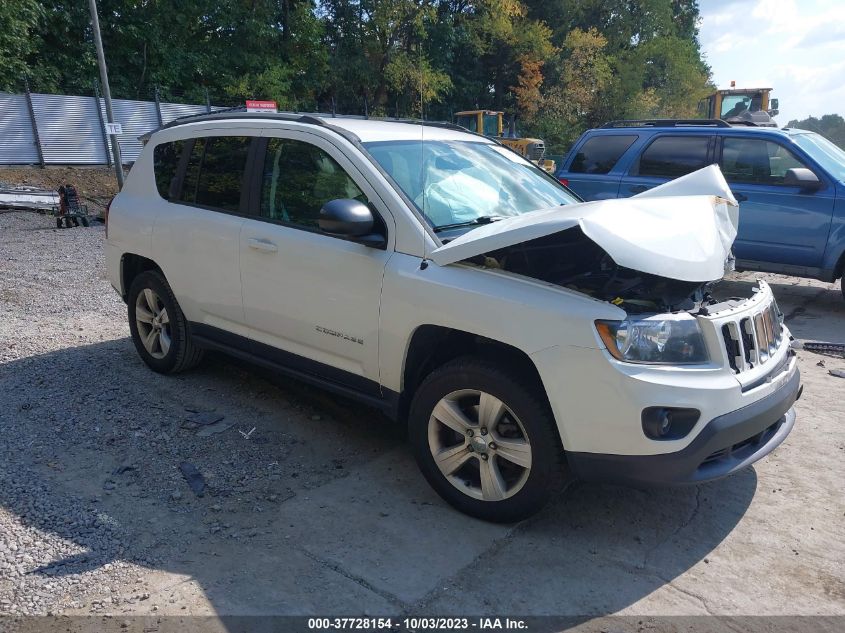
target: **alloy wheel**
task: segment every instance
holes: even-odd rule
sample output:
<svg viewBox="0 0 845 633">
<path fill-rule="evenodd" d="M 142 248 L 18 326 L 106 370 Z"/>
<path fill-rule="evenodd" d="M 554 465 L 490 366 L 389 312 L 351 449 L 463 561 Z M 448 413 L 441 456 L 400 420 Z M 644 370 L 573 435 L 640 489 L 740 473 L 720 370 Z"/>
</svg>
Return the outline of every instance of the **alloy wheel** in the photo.
<svg viewBox="0 0 845 633">
<path fill-rule="evenodd" d="M 521 422 L 509 407 L 495 396 L 480 390 L 467 389 L 453 392 L 442 398 L 433 409 L 428 426 L 428 443 L 434 461 L 442 474 L 451 484 L 470 497 L 486 501 L 501 501 L 515 495 L 524 485 L 531 471 L 532 455 L 530 441 Z"/>
<path fill-rule="evenodd" d="M 161 359 L 168 355 L 172 342 L 169 317 L 165 305 L 156 292 L 149 288 L 145 288 L 142 292 L 138 293 L 135 305 L 135 317 L 139 337 L 145 349 L 153 358 Z"/>
</svg>

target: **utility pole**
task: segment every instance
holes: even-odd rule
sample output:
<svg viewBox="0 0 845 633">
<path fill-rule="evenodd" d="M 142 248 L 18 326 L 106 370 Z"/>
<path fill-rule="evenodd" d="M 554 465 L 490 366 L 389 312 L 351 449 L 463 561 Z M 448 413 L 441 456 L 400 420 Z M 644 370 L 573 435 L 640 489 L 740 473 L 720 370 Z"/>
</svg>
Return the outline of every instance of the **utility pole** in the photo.
<svg viewBox="0 0 845 633">
<path fill-rule="evenodd" d="M 107 122 L 111 124 L 115 123 L 112 107 L 110 88 L 99 23 L 96 0 L 89 0 L 92 26 L 100 73 L 106 112 Z M 124 178 L 119 143 L 116 134 L 110 134 L 115 166 L 119 190 L 123 188 Z"/>
</svg>

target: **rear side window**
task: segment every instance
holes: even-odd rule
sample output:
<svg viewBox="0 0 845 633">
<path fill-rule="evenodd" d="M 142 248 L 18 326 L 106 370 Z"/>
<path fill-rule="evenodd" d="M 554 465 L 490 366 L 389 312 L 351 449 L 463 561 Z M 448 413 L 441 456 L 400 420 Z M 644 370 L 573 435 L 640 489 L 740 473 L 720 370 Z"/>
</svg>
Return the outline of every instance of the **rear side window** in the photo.
<svg viewBox="0 0 845 633">
<path fill-rule="evenodd" d="M 189 203 L 218 210 L 238 212 L 240 204 L 243 176 L 248 151 L 251 138 L 240 136 L 201 137 L 195 139 L 187 165 L 180 200 Z"/>
<path fill-rule="evenodd" d="M 176 178 L 179 163 L 185 143 L 183 140 L 159 144 L 154 149 L 154 174 L 157 188 L 160 196 L 166 200 L 170 200 L 174 199 L 179 195 L 176 190 L 177 184 Z"/>
<path fill-rule="evenodd" d="M 619 159 L 638 137 L 634 135 L 602 135 L 588 139 L 579 149 L 575 156 L 569 169 L 573 173 L 598 174 L 608 174 L 615 165 Z"/>
<path fill-rule="evenodd" d="M 648 146 L 639 159 L 639 163 L 632 175 L 660 177 L 670 179 L 679 177 L 707 166 L 708 147 L 711 139 L 706 136 L 665 136 L 659 137 Z"/>
</svg>

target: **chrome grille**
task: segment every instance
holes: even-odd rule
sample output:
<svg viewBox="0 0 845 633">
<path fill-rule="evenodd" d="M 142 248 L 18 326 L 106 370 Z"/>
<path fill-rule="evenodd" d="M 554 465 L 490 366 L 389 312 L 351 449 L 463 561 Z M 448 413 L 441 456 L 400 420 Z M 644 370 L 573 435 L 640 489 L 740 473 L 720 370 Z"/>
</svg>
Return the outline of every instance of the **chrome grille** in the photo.
<svg viewBox="0 0 845 633">
<path fill-rule="evenodd" d="M 767 362 L 775 353 L 783 338 L 782 316 L 777 308 L 777 304 L 773 301 L 765 307 L 751 316 L 727 322 L 722 325 L 722 335 L 730 366 L 737 373 L 751 369 Z"/>
</svg>

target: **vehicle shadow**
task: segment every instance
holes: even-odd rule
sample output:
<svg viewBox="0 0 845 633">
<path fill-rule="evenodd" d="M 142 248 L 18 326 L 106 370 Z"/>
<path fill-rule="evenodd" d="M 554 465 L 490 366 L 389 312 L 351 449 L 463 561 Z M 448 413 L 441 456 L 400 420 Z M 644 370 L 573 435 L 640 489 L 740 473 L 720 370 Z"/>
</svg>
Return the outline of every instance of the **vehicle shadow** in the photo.
<svg viewBox="0 0 845 633">
<path fill-rule="evenodd" d="M 127 338 L 10 361 L 0 367 L 5 403 L 0 415 L 0 505 L 25 527 L 37 530 L 50 547 L 26 546 L 29 558 L 20 577 L 0 566 L 0 591 L 41 592 L 47 582 L 79 581 L 58 609 L 84 613 L 102 588 L 96 572 L 109 565 L 109 575 L 123 580 L 97 612 L 147 613 L 154 604 L 161 615 L 208 602 L 219 616 L 434 613 L 552 615 L 611 614 L 634 604 L 701 561 L 733 530 L 753 499 L 757 481 L 752 468 L 721 482 L 690 488 L 642 491 L 574 483 L 541 514 L 517 526 L 495 526 L 470 519 L 448 508 L 424 483 L 405 444 L 402 429 L 368 409 L 219 356 L 191 373 L 171 378 L 154 374 L 141 363 Z M 131 564 L 192 579 L 203 591 L 198 598 L 172 576 L 148 579 L 143 597 Z M 206 481 L 202 497 L 191 492 L 179 468 L 184 461 L 195 465 Z M 195 412 L 223 415 L 214 434 L 203 435 Z M 520 592 L 501 591 L 501 569 Z"/>
</svg>

